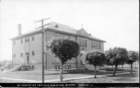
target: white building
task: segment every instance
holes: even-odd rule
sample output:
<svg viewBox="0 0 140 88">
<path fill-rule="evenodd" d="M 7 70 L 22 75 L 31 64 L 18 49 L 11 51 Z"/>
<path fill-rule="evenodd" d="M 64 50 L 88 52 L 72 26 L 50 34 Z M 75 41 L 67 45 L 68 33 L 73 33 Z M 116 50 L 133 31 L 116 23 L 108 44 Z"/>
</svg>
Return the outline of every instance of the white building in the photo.
<svg viewBox="0 0 140 88">
<path fill-rule="evenodd" d="M 19 36 L 14 37 L 12 40 L 13 44 L 12 53 L 13 54 L 12 59 L 14 64 L 30 64 L 34 65 L 41 64 L 42 62 L 42 32 L 41 27 L 40 29 L 26 34 L 21 34 L 21 30 L 19 30 Z M 50 22 L 48 26 L 44 26 L 45 34 L 45 41 L 44 39 L 45 44 L 53 38 L 58 37 L 67 38 L 76 41 L 80 46 L 80 50 L 85 51 L 85 52 L 88 51 L 95 50 L 99 51 L 104 52 L 104 43 L 105 41 L 93 37 L 83 29 L 81 29 L 77 30 L 69 26 L 54 22 Z M 58 64 L 59 66 L 59 59 L 55 57 L 54 56 L 49 54 L 50 53 L 45 52 L 45 68 L 48 69 L 53 69 L 57 67 Z M 73 60 L 66 62 L 69 63 L 73 63 L 70 67 L 72 68 L 81 65 L 80 60 L 71 59 Z M 47 48 L 46 46 L 46 50 L 47 52 Z"/>
</svg>

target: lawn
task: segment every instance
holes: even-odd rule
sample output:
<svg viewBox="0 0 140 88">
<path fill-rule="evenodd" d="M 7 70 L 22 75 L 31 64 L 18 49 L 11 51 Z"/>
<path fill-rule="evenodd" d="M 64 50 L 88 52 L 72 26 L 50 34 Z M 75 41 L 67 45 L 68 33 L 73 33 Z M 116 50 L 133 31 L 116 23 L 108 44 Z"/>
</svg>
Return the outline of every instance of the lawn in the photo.
<svg viewBox="0 0 140 88">
<path fill-rule="evenodd" d="M 70 78 L 77 78 L 91 76 L 90 78 L 85 78 L 72 80 L 72 79 L 65 81 L 66 82 L 87 83 L 116 83 L 121 82 L 125 83 L 126 81 L 126 83 L 130 82 L 134 83 L 132 82 L 137 82 L 139 81 L 138 78 L 139 77 L 138 74 L 136 74 L 138 70 L 137 69 L 133 69 L 135 70 L 132 75 L 128 72 L 131 70 L 125 70 L 125 68 L 121 69 L 122 68 L 118 68 L 118 70 L 116 74 L 117 74 L 116 77 L 113 77 L 112 74 L 112 70 L 113 72 L 112 68 L 103 68 L 105 69 L 101 69 L 97 71 L 97 77 L 95 80 L 94 76 L 95 72 L 94 71 L 90 71 L 88 70 L 82 71 L 78 70 L 70 72 L 64 74 L 64 80 Z M 5 80 L 1 79 L 3 77 L 18 79 L 33 80 L 42 82 L 41 81 L 41 77 L 42 79 L 41 72 L 43 71 L 39 70 L 37 71 L 24 71 L 12 72 L 0 73 L 0 78 L 0 82 L 24 82 L 26 81 L 22 81 L 12 80 L 14 81 L 9 80 Z M 46 72 L 45 73 L 45 80 L 58 80 L 56 81 L 54 82 L 59 82 L 59 72 L 52 71 L 48 72 L 50 71 Z M 125 74 L 119 74 L 121 73 L 127 73 Z"/>
<path fill-rule="evenodd" d="M 113 75 L 112 77 L 113 68 L 111 67 L 103 67 L 105 68 L 101 68 L 98 72 L 97 70 L 97 78 L 92 77 L 92 78 L 81 79 L 73 80 L 69 80 L 64 82 L 69 82 L 84 83 L 133 83 L 137 82 L 138 84 L 139 80 L 139 75 L 138 70 L 139 72 L 138 68 L 140 67 L 137 67 L 133 68 L 133 74 L 130 74 L 130 68 L 126 67 L 123 68 L 119 67 L 118 66 L 117 72 L 115 78 Z M 93 71 L 91 72 L 86 72 L 89 74 L 93 74 L 93 76 L 95 72 Z M 125 74 L 119 74 L 121 73 L 127 73 Z M 100 75 L 104 75 L 105 76 L 100 76 Z"/>
<path fill-rule="evenodd" d="M 97 74 L 97 78 L 91 77 L 93 78 L 80 79 L 72 80 L 64 81 L 66 82 L 70 82 L 74 83 L 72 82 L 77 83 L 138 83 L 139 82 L 139 78 L 137 73 L 132 73 L 134 74 L 127 73 L 129 74 L 121 74 L 114 76 L 111 75 L 100 77 L 99 78 Z"/>
</svg>

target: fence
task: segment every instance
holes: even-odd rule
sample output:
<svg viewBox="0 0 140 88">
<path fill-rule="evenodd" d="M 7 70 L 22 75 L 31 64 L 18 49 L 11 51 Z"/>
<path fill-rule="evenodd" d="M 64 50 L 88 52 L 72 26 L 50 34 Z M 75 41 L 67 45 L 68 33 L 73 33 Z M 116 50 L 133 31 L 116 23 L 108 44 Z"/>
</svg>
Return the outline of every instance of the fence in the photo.
<svg viewBox="0 0 140 88">
<path fill-rule="evenodd" d="M 83 70 L 83 68 L 82 64 L 80 67 L 79 65 L 77 69 L 76 66 L 76 64 L 74 63 L 67 63 L 63 65 L 63 70 L 68 72 L 69 71 L 80 69 L 82 68 Z M 53 63 L 54 65 L 55 70 L 58 71 L 60 70 L 60 63 Z"/>
</svg>

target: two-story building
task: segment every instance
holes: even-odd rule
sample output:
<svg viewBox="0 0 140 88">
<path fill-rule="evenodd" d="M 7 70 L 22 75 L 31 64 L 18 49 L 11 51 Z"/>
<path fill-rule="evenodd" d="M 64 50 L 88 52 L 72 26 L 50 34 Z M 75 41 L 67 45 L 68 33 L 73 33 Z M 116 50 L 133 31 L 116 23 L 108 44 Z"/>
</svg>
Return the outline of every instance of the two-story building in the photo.
<svg viewBox="0 0 140 88">
<path fill-rule="evenodd" d="M 103 40 L 92 37 L 92 35 L 86 32 L 83 28 L 78 30 L 71 27 L 69 27 L 69 26 L 54 22 L 50 22 L 46 27 L 44 24 L 44 28 L 45 32 L 44 34 L 45 54 L 45 59 L 44 64 L 45 62 L 45 68 L 48 69 L 53 69 L 57 67 L 55 65 L 59 63 L 59 59 L 53 56 L 51 53 L 47 52 L 48 48 L 46 47 L 48 42 L 49 41 L 53 38 L 59 37 L 66 38 L 76 41 L 80 46 L 80 50 L 85 52 L 88 51 L 95 50 L 99 51 L 104 52 L 104 42 Z M 13 38 L 12 40 L 13 44 L 12 51 L 12 56 L 13 64 L 28 64 L 37 65 L 42 63 L 42 32 L 43 34 L 41 27 L 39 27 L 38 30 L 36 30 L 32 32 L 25 34 L 21 34 L 21 30 L 19 30 L 19 34 L 18 36 Z M 75 59 L 74 57 L 72 60 L 67 62 L 67 63 L 71 63 L 73 64 L 69 67 L 73 68 L 77 67 L 81 65 L 80 58 Z"/>
</svg>

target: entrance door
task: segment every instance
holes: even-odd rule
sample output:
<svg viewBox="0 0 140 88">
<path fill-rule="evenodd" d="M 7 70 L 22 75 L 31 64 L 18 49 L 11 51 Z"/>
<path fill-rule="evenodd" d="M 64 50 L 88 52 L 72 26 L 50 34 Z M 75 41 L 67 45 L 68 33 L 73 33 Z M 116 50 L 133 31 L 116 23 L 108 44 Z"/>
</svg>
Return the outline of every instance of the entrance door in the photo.
<svg viewBox="0 0 140 88">
<path fill-rule="evenodd" d="M 27 61 L 27 63 L 28 65 L 30 61 L 29 54 L 29 53 L 26 53 L 27 59 L 26 57 Z"/>
<path fill-rule="evenodd" d="M 29 55 L 27 55 L 27 64 L 29 64 Z"/>
<path fill-rule="evenodd" d="M 45 68 L 47 71 L 47 64 L 48 66 L 47 61 L 47 53 L 45 53 L 45 58 L 44 58 L 46 63 L 45 64 Z"/>
</svg>

